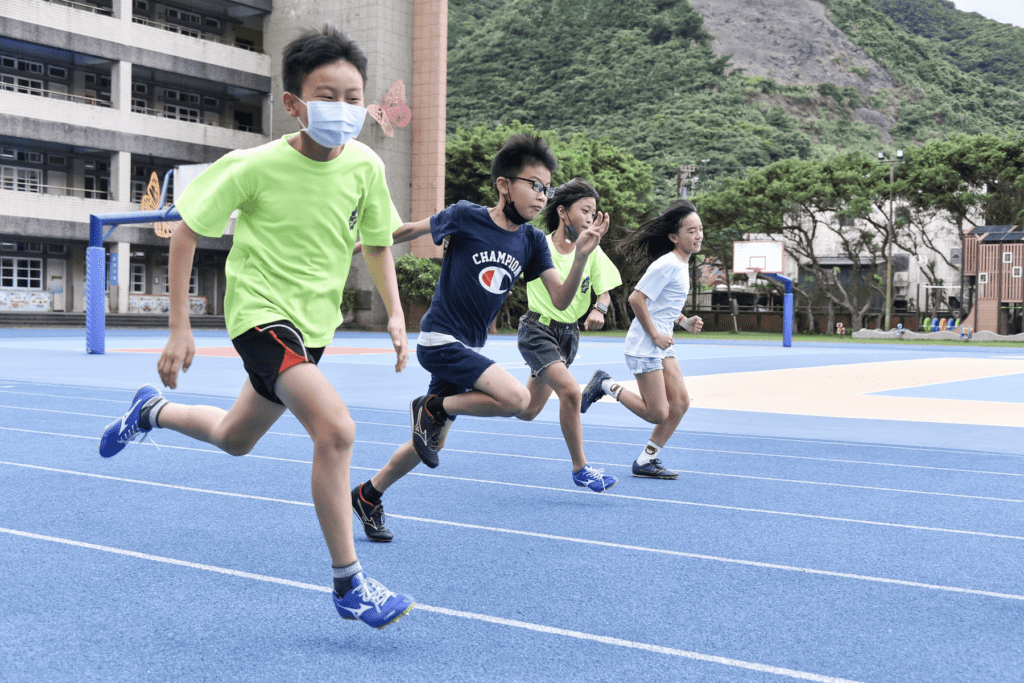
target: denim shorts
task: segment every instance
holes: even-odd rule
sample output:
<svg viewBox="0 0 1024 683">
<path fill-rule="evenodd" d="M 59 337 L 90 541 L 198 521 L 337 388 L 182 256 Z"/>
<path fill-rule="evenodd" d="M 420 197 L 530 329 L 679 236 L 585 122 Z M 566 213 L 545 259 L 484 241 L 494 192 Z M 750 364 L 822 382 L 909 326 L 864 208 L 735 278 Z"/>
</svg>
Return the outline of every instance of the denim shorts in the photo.
<svg viewBox="0 0 1024 683">
<path fill-rule="evenodd" d="M 563 323 L 545 318 L 546 322 L 542 322 L 538 313 L 529 310 L 520 320 L 518 330 L 518 349 L 531 370 L 531 377 L 536 377 L 547 367 L 557 362 L 563 362 L 567 367 L 571 365 L 578 351 L 579 339 L 579 331 L 577 322 Z"/>
<path fill-rule="evenodd" d="M 660 357 L 638 356 L 634 356 L 626 354 L 625 359 L 626 364 L 631 374 L 635 375 L 648 373 L 656 371 L 663 370 L 663 359 Z M 675 357 L 674 350 L 670 348 L 664 357 Z"/>
</svg>

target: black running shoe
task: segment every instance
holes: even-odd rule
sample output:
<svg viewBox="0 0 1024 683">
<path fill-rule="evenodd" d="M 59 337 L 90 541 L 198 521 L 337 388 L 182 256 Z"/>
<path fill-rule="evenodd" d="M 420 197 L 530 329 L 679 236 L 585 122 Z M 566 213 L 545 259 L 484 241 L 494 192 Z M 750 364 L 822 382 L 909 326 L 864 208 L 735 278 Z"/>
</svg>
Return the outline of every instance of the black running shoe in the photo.
<svg viewBox="0 0 1024 683">
<path fill-rule="evenodd" d="M 425 409 L 425 405 L 430 396 L 422 396 L 413 400 L 410 405 L 413 446 L 424 464 L 431 468 L 435 468 L 439 465 L 438 453 L 441 435 L 444 424 L 436 422 Z"/>
<path fill-rule="evenodd" d="M 351 492 L 353 512 L 363 524 L 365 534 L 370 541 L 385 543 L 391 542 L 393 538 L 393 533 L 384 526 L 384 517 L 382 503 L 380 502 L 372 506 L 361 497 L 359 484 Z"/>
</svg>

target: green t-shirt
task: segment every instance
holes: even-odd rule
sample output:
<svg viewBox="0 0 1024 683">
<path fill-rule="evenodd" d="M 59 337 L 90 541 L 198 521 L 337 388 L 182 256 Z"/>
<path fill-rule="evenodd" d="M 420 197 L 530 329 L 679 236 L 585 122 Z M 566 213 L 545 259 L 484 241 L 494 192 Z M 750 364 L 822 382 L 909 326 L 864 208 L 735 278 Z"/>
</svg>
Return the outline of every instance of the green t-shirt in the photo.
<svg viewBox="0 0 1024 683">
<path fill-rule="evenodd" d="M 589 309 L 591 301 L 591 290 L 596 295 L 602 294 L 622 284 L 618 270 L 601 248 L 597 247 L 589 256 L 581 283 L 570 306 L 562 312 L 553 305 L 549 292 L 539 277 L 527 283 L 528 305 L 529 309 L 558 322 L 575 322 Z M 575 257 L 575 251 L 565 255 L 558 252 L 550 235 L 546 238 L 555 269 L 564 282 L 570 271 Z"/>
<path fill-rule="evenodd" d="M 284 137 L 256 148 L 231 152 L 214 163 L 187 187 L 176 206 L 185 222 L 197 234 L 212 237 L 222 236 L 232 212 L 238 209 L 233 245 L 226 261 L 225 313 L 229 335 L 234 338 L 254 326 L 285 319 L 296 325 L 308 347 L 326 347 L 342 320 L 340 305 L 352 258 L 353 244 L 359 239 L 366 246 L 391 246 L 393 232 L 401 223 L 388 192 L 382 160 L 369 148 L 356 140 L 348 142 L 335 160 L 316 162 L 297 152 Z"/>
</svg>

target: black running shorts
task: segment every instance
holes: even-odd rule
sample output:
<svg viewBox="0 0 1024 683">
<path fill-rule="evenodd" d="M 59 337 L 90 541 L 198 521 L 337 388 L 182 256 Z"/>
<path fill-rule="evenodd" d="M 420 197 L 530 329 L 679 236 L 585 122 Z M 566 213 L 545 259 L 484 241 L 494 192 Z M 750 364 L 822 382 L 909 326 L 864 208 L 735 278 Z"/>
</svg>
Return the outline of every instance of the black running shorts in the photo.
<svg viewBox="0 0 1024 683">
<path fill-rule="evenodd" d="M 232 339 L 232 343 L 242 359 L 252 385 L 257 393 L 268 400 L 281 405 L 283 404 L 274 391 L 274 387 L 280 374 L 291 367 L 304 362 L 318 363 L 324 351 L 324 347 L 316 348 L 305 348 L 302 336 L 293 324 L 285 320 L 281 320 L 257 326 Z"/>
</svg>

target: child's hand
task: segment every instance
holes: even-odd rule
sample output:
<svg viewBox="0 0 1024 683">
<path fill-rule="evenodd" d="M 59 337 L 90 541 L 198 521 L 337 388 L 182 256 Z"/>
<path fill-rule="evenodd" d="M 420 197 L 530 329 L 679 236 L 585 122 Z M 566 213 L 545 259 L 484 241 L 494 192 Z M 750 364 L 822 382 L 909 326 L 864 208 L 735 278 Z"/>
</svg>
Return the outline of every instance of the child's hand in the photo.
<svg viewBox="0 0 1024 683">
<path fill-rule="evenodd" d="M 195 354 L 195 347 L 193 335 L 190 330 L 184 332 L 172 333 L 158 361 L 158 373 L 164 386 L 174 390 L 176 386 L 179 369 L 184 372 L 188 371 Z"/>
<path fill-rule="evenodd" d="M 354 257 L 354 255 L 362 253 L 362 246 L 360 241 L 358 241 L 354 244 L 352 253 Z"/>
<path fill-rule="evenodd" d="M 653 341 L 659 349 L 664 350 L 674 345 L 674 338 L 670 335 L 662 334 L 660 333 L 652 339 Z"/>
<path fill-rule="evenodd" d="M 582 231 L 577 241 L 577 257 L 586 257 L 595 250 L 604 234 L 608 231 L 610 224 L 610 218 L 608 214 L 603 212 L 598 212 L 596 221 L 587 229 Z"/>
<path fill-rule="evenodd" d="M 404 317 L 395 315 L 389 318 L 387 329 L 393 344 L 397 358 L 395 368 L 396 372 L 401 372 L 405 367 L 409 357 L 408 345 Z"/>
<path fill-rule="evenodd" d="M 605 315 L 595 308 L 592 308 L 584 324 L 584 330 L 597 330 L 603 328 L 605 323 Z"/>
<path fill-rule="evenodd" d="M 688 318 L 684 315 L 682 315 L 677 322 L 684 329 L 694 334 L 698 334 L 702 331 L 703 323 L 702 318 L 695 316 Z"/>
</svg>

